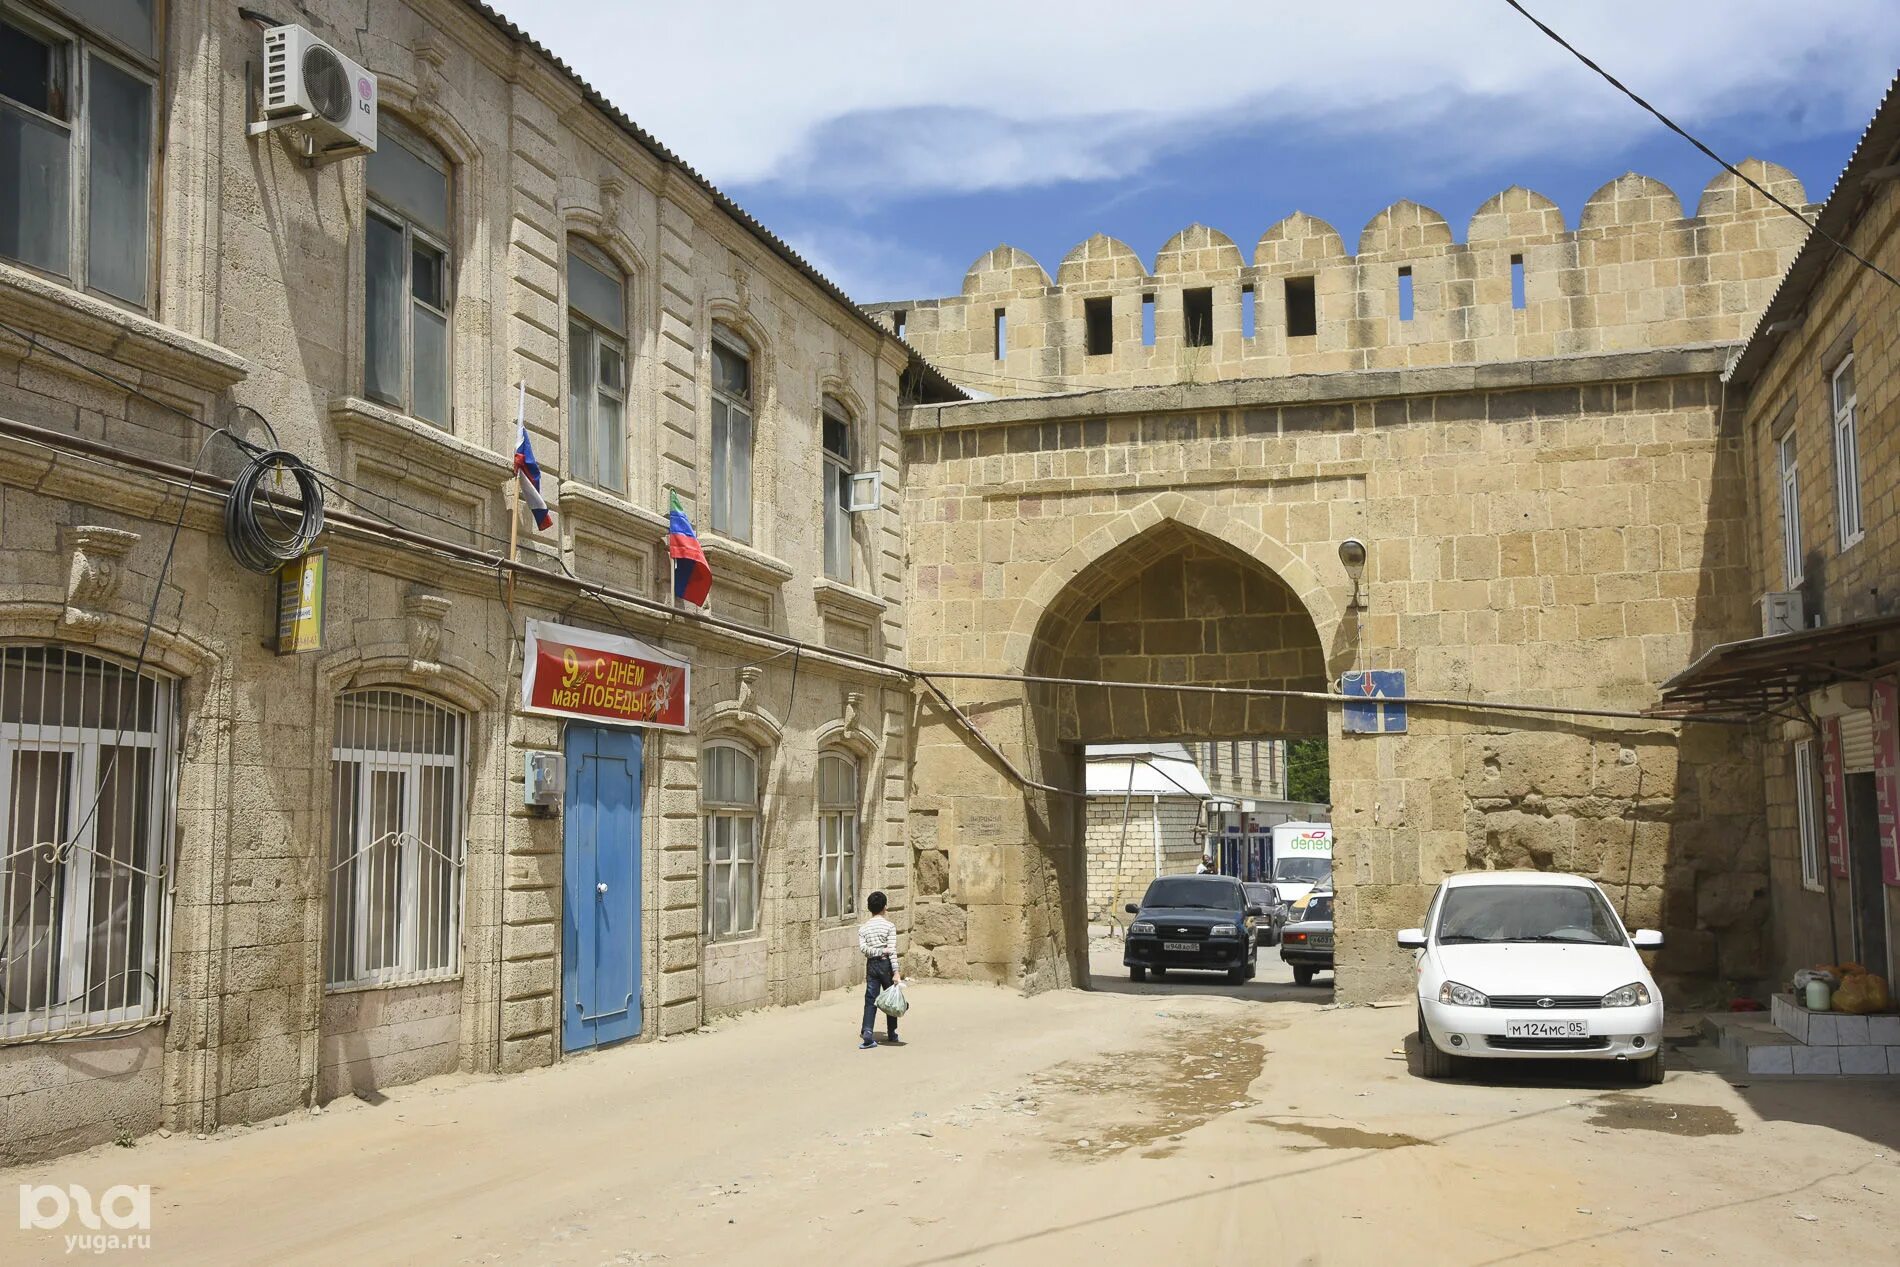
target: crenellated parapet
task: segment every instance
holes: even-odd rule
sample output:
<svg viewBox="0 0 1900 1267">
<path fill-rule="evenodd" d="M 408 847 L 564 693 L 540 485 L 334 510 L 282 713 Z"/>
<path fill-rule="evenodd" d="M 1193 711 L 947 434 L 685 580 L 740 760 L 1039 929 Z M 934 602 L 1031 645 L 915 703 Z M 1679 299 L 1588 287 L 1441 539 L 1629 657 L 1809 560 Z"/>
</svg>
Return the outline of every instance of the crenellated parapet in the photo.
<svg viewBox="0 0 1900 1267">
<path fill-rule="evenodd" d="M 1439 211 L 1405 199 L 1391 204 L 1365 225 L 1351 254 L 1337 228 L 1298 211 L 1262 232 L 1248 258 L 1234 240 L 1216 228 L 1194 223 L 1167 240 L 1149 264 L 1128 244 L 1098 233 L 1066 254 L 1053 278 L 1027 251 L 1001 244 L 973 262 L 958 296 L 876 304 L 869 308 L 962 385 L 996 395 L 1432 365 L 1467 364 L 1741 341 L 1806 234 L 1802 226 L 1741 180 L 1725 172 L 1706 185 L 1691 216 L 1673 189 L 1632 172 L 1605 184 L 1584 203 L 1572 229 L 1558 205 L 1535 191 L 1513 186 L 1488 199 L 1470 218 L 1461 241 Z M 1741 169 L 1792 206 L 1807 207 L 1806 191 L 1788 169 L 1752 158 Z"/>
</svg>

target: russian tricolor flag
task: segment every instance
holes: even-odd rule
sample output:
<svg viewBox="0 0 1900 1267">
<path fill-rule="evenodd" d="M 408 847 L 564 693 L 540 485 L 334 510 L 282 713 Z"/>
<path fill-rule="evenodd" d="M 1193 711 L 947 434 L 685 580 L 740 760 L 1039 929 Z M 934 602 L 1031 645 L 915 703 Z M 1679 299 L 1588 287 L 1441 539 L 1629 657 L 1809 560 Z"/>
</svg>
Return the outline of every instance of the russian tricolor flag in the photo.
<svg viewBox="0 0 1900 1267">
<path fill-rule="evenodd" d="M 674 593 L 676 598 L 703 607 L 707 602 L 712 582 L 712 573 L 696 534 L 675 492 L 670 501 L 668 546 L 674 565 Z"/>
<path fill-rule="evenodd" d="M 538 531 L 548 531 L 553 525 L 553 516 L 540 490 L 541 471 L 532 449 L 530 438 L 523 423 L 518 423 L 518 444 L 513 456 L 513 465 L 519 481 L 522 497 L 531 511 Z"/>
</svg>

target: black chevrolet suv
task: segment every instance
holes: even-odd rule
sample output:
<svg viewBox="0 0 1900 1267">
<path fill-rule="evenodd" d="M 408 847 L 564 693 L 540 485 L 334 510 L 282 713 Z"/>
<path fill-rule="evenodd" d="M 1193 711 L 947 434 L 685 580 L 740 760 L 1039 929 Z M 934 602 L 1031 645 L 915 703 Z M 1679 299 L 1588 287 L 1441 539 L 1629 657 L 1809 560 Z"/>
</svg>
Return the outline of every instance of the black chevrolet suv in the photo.
<svg viewBox="0 0 1900 1267">
<path fill-rule="evenodd" d="M 1263 913 L 1261 907 L 1249 904 L 1238 879 L 1219 875 L 1178 875 L 1154 879 L 1140 904 L 1128 904 L 1125 911 L 1137 917 L 1128 927 L 1124 949 L 1124 963 L 1134 981 L 1143 981 L 1151 970 L 1158 979 L 1174 968 L 1225 971 L 1235 984 L 1254 978 L 1256 967 L 1255 919 Z"/>
</svg>

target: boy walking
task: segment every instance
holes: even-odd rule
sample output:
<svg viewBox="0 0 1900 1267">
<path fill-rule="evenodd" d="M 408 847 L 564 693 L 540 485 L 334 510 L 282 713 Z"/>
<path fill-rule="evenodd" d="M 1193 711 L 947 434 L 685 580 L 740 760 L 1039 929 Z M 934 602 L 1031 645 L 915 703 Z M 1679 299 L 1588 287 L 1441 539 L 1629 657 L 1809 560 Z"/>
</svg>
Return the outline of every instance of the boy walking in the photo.
<svg viewBox="0 0 1900 1267">
<path fill-rule="evenodd" d="M 874 1025 L 877 1014 L 876 1000 L 880 992 L 902 978 L 896 967 L 896 928 L 883 914 L 887 905 L 887 896 L 881 891 L 874 891 L 867 897 L 866 904 L 871 916 L 860 926 L 859 947 L 866 960 L 866 984 L 859 1050 L 874 1050 L 878 1046 L 874 1034 Z M 887 1044 L 902 1045 L 898 1037 L 896 1017 L 886 1015 Z"/>
</svg>

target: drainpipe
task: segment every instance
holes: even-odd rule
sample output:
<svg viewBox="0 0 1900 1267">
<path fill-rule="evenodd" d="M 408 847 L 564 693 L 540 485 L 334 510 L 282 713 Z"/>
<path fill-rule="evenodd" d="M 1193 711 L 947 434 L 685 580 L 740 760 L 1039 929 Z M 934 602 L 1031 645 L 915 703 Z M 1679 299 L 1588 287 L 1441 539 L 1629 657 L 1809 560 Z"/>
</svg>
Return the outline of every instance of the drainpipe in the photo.
<svg viewBox="0 0 1900 1267">
<path fill-rule="evenodd" d="M 1152 795 L 1152 827 L 1155 868 L 1155 874 L 1158 878 L 1162 874 L 1163 858 L 1163 836 L 1159 813 L 1160 794 Z"/>
</svg>

